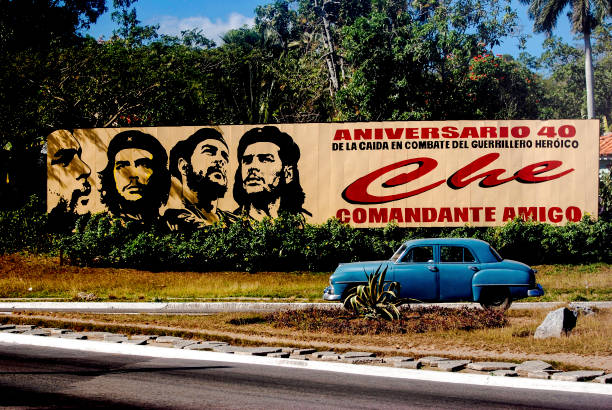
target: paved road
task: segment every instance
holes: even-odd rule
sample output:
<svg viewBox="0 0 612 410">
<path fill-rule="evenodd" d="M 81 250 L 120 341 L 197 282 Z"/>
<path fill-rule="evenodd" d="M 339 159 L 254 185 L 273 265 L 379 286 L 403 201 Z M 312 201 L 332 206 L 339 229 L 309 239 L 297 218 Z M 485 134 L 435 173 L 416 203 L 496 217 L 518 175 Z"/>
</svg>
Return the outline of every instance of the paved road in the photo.
<svg viewBox="0 0 612 410">
<path fill-rule="evenodd" d="M 17 345 L 0 344 L 0 406 L 15 407 L 76 408 L 211 408 L 267 409 L 378 408 L 488 408 L 612 408 L 610 396 L 462 385 L 340 374 L 331 372 L 218 362 L 159 359 Z"/>
</svg>

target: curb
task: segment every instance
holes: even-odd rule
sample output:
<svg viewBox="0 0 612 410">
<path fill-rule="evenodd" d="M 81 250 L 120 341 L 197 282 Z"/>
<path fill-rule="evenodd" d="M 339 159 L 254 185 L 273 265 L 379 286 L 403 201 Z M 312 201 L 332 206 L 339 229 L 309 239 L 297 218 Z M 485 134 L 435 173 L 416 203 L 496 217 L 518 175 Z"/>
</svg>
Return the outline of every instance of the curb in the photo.
<svg viewBox="0 0 612 410">
<path fill-rule="evenodd" d="M 59 312 L 106 313 L 170 313 L 177 314 L 182 313 L 200 314 L 230 312 L 271 312 L 283 310 L 292 310 L 312 308 L 325 309 L 338 309 L 342 307 L 342 303 L 297 303 L 275 302 L 174 302 L 170 303 L 164 302 L 0 302 L 0 312 L 15 312 L 36 311 Z M 511 309 L 551 309 L 566 305 L 566 302 L 521 302 L 512 304 Z M 455 308 L 469 307 L 480 308 L 478 303 L 433 303 L 431 304 L 415 304 L 411 306 L 437 306 Z M 602 301 L 600 302 L 570 302 L 571 305 L 579 306 L 605 308 L 612 308 L 612 301 Z"/>
<path fill-rule="evenodd" d="M 604 384 L 550 380 L 528 379 L 485 375 L 449 373 L 432 371 L 381 367 L 354 364 L 307 361 L 266 357 L 236 355 L 224 353 L 201 351 L 196 351 L 150 346 L 127 345 L 95 341 L 85 341 L 15 334 L 7 334 L 1 333 L 0 342 L 12 344 L 21 344 L 44 347 L 50 347 L 92 352 L 175 359 L 181 359 L 275 366 L 307 369 L 349 374 L 449 383 L 536 390 L 559 391 L 577 393 L 612 395 L 612 388 Z"/>
</svg>

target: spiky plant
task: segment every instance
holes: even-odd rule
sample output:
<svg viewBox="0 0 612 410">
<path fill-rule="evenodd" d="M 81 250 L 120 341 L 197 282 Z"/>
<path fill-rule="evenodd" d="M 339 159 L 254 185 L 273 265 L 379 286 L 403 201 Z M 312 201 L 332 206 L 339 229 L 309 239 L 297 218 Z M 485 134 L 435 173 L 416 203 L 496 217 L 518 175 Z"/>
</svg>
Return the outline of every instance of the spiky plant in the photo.
<svg viewBox="0 0 612 410">
<path fill-rule="evenodd" d="M 381 270 L 381 265 L 375 271 L 366 275 L 368 281 L 368 285 L 360 285 L 350 291 L 344 301 L 344 307 L 366 318 L 377 319 L 381 318 L 387 320 L 396 320 L 400 318 L 399 307 L 409 301 L 405 299 L 398 298 L 399 288 L 399 282 L 391 282 L 385 283 L 385 279 L 387 267 Z"/>
</svg>

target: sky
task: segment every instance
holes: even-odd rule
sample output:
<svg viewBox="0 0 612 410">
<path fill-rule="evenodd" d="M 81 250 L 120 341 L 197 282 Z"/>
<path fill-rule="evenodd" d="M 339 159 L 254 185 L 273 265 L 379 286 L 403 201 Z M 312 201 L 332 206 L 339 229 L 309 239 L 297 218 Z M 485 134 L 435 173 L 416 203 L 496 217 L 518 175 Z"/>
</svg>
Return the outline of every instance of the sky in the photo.
<svg viewBox="0 0 612 410">
<path fill-rule="evenodd" d="M 203 30 L 204 35 L 221 45 L 220 36 L 228 30 L 246 25 L 253 26 L 256 6 L 270 3 L 271 0 L 138 0 L 135 4 L 138 19 L 145 25 L 160 24 L 159 34 L 179 35 L 182 30 L 194 28 L 199 28 Z M 518 11 L 520 20 L 519 33 L 531 35 L 525 51 L 535 56 L 539 56 L 542 50 L 542 46 L 545 36 L 541 34 L 533 34 L 532 29 L 532 23 L 528 17 L 526 7 L 520 4 L 517 0 L 513 0 L 513 7 Z M 96 38 L 104 37 L 109 38 L 116 27 L 110 16 L 111 12 L 106 12 L 87 33 Z M 569 20 L 563 12 L 559 19 L 554 34 L 563 38 L 565 42 L 579 46 L 580 44 L 570 32 Z M 510 54 L 517 58 L 521 51 L 518 45 L 518 39 L 510 37 L 502 45 L 493 49 L 496 54 Z"/>
</svg>

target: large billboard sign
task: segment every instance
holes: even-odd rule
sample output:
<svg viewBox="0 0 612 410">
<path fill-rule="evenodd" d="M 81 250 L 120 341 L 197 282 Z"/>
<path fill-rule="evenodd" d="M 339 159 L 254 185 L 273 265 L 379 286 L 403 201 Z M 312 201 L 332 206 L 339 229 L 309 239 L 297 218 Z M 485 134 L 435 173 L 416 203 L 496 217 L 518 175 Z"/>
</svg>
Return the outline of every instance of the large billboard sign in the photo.
<svg viewBox="0 0 612 410">
<path fill-rule="evenodd" d="M 380 227 L 392 221 L 403 227 L 432 226 L 495 226 L 517 217 L 558 224 L 579 220 L 585 215 L 597 216 L 598 120 L 593 120 L 390 122 L 204 126 L 58 130 L 48 136 L 48 211 L 60 205 L 79 213 L 108 211 L 127 220 L 162 223 L 175 230 L 188 230 L 244 215 L 257 220 L 286 212 L 302 214 L 308 223 L 321 223 L 333 216 L 356 227 Z"/>
</svg>

